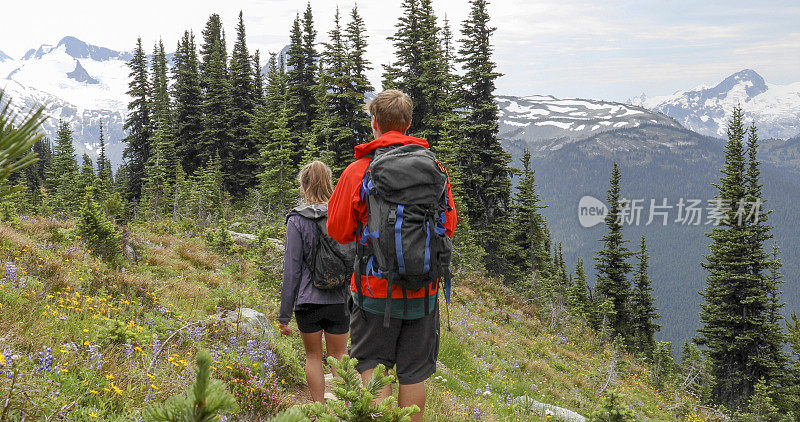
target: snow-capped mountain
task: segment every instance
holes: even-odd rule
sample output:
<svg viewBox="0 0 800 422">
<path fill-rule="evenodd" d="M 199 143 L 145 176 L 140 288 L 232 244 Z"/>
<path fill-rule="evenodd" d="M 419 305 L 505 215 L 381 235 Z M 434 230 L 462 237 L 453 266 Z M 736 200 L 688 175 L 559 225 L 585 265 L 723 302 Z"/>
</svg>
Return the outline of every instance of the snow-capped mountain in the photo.
<svg viewBox="0 0 800 422">
<path fill-rule="evenodd" d="M 787 139 L 800 133 L 800 82 L 785 85 L 769 84 L 758 73 L 750 69 L 746 69 L 729 76 L 714 87 L 703 86 L 669 95 L 649 98 L 644 95 L 630 99 L 629 103 L 671 116 L 687 128 L 705 135 L 719 137 L 725 137 L 727 122 L 735 105 L 741 104 L 747 121 L 754 121 L 758 128 L 760 137 Z"/>
<path fill-rule="evenodd" d="M 96 156 L 100 120 L 105 125 L 109 156 L 115 164 L 120 164 L 124 147 L 120 141 L 124 135 L 122 129 L 128 101 L 127 90 L 129 69 L 126 64 L 132 53 L 116 51 L 88 44 L 73 37 L 63 37 L 56 45 L 42 45 L 36 49 L 31 49 L 18 60 L 0 57 L 0 89 L 5 91 L 6 98 L 10 98 L 13 106 L 23 112 L 44 105 L 49 118 L 43 126 L 48 136 L 54 138 L 59 119 L 69 123 L 74 132 L 76 152 L 80 155 L 87 151 L 91 156 Z"/>
<path fill-rule="evenodd" d="M 499 108 L 499 137 L 507 143 L 521 143 L 535 155 L 562 148 L 567 145 L 602 132 L 618 129 L 639 127 L 643 125 L 653 125 L 680 128 L 678 123 L 663 114 L 655 113 L 641 107 L 626 104 L 587 99 L 559 99 L 552 96 L 530 96 L 526 97 L 498 96 L 496 100 Z"/>
</svg>

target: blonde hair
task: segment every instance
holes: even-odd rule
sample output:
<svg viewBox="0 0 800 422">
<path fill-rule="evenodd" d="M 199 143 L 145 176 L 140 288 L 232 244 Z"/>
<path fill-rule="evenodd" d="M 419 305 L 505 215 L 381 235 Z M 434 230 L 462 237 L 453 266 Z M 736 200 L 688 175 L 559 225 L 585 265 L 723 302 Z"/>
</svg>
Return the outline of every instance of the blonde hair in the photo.
<svg viewBox="0 0 800 422">
<path fill-rule="evenodd" d="M 314 161 L 305 165 L 300 171 L 298 175 L 298 180 L 306 203 L 317 204 L 327 204 L 333 192 L 333 188 L 331 179 L 332 175 L 331 169 L 324 163 L 320 161 Z"/>
<path fill-rule="evenodd" d="M 394 130 L 404 132 L 407 130 L 411 122 L 413 109 L 413 103 L 410 97 L 401 91 L 394 89 L 390 89 L 380 93 L 365 106 L 365 110 L 374 117 L 380 130 L 386 132 Z"/>
</svg>

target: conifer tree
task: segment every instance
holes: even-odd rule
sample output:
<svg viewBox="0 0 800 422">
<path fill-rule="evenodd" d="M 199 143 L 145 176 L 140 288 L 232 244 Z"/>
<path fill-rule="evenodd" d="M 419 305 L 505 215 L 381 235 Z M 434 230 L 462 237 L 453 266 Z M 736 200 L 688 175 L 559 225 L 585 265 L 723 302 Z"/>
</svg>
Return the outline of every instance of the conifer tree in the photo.
<svg viewBox="0 0 800 422">
<path fill-rule="evenodd" d="M 85 194 L 87 187 L 95 185 L 95 180 L 94 167 L 91 158 L 88 153 L 84 153 L 82 157 L 82 163 L 80 167 L 80 173 L 77 181 L 76 179 L 78 189 L 81 195 Z"/>
<path fill-rule="evenodd" d="M 127 192 L 129 199 L 137 200 L 140 196 L 143 183 L 146 163 L 150 155 L 151 117 L 150 100 L 149 102 L 150 86 L 147 60 L 142 45 L 141 38 L 138 38 L 136 49 L 132 58 L 128 65 L 131 70 L 128 94 L 132 99 L 128 106 L 128 114 L 125 121 L 124 128 L 128 133 L 127 137 L 122 140 L 127 143 L 123 156 L 128 159 L 128 183 Z"/>
<path fill-rule="evenodd" d="M 263 106 L 258 106 L 253 121 L 252 135 L 259 144 L 263 165 L 263 169 L 259 176 L 259 190 L 267 201 L 267 213 L 282 213 L 293 203 L 296 196 L 294 185 L 294 176 L 297 170 L 292 161 L 291 142 L 293 135 L 289 129 L 288 116 L 286 77 L 283 67 L 282 60 L 273 55 L 268 61 L 267 86 L 266 90 L 267 104 Z"/>
<path fill-rule="evenodd" d="M 46 187 L 48 183 L 47 178 L 52 160 L 52 148 L 49 139 L 41 137 L 33 144 L 31 149 L 36 155 L 37 161 L 28 166 L 23 169 L 30 204 L 37 210 L 43 205 L 43 200 L 47 193 L 48 188 Z M 9 177 L 9 182 L 13 182 L 16 173 L 12 173 Z"/>
<path fill-rule="evenodd" d="M 756 158 L 757 138 L 753 130 L 748 145 L 747 158 L 744 145 L 745 130 L 741 108 L 736 106 L 728 127 L 724 166 L 715 198 L 722 218 L 708 235 L 712 240 L 709 254 L 705 256 L 704 268 L 708 271 L 706 289 L 701 293 L 704 301 L 700 315 L 702 326 L 699 331 L 698 343 L 706 346 L 713 383 L 712 393 L 715 401 L 732 408 L 745 404 L 754 392 L 755 386 L 763 377 L 767 383 L 775 382 L 785 365 L 781 351 L 784 340 L 778 325 L 771 318 L 779 300 L 770 298 L 771 292 L 777 293 L 777 286 L 773 286 L 766 273 L 772 263 L 763 252 L 763 241 L 769 238 L 770 227 L 766 224 L 766 211 L 757 211 L 758 222 L 752 218 L 741 218 L 741 204 L 761 198 L 758 169 L 759 164 Z"/>
<path fill-rule="evenodd" d="M 231 106 L 231 142 L 226 146 L 227 152 L 222 156 L 229 156 L 231 161 L 229 167 L 222 166 L 227 174 L 227 188 L 235 196 L 242 196 L 255 182 L 255 176 L 257 172 L 256 159 L 258 152 L 249 135 L 249 130 L 251 126 L 251 118 L 256 102 L 256 90 L 252 63 L 246 43 L 246 34 L 241 10 L 236 32 L 237 36 L 230 59 L 230 74 L 231 92 L 233 99 Z"/>
<path fill-rule="evenodd" d="M 152 160 L 154 149 L 161 148 L 159 161 L 164 165 L 166 182 L 171 183 L 174 179 L 174 167 L 177 162 L 174 144 L 174 130 L 172 112 L 172 105 L 169 94 L 166 57 L 163 42 L 159 41 L 155 48 L 153 59 L 151 106 L 153 113 L 153 134 L 151 138 L 151 156 L 147 163 Z"/>
<path fill-rule="evenodd" d="M 310 155 L 306 150 L 316 150 L 318 140 L 310 134 L 318 105 L 319 93 L 317 85 L 318 67 L 318 54 L 316 48 L 316 37 L 317 33 L 313 25 L 313 13 L 309 2 L 303 14 L 302 18 L 298 15 L 294 20 L 290 35 L 290 43 L 287 55 L 286 65 L 287 69 L 287 104 L 289 124 L 289 129 L 297 134 L 297 144 L 293 146 L 293 161 L 295 165 L 299 165 L 305 156 Z"/>
<path fill-rule="evenodd" d="M 173 396 L 164 403 L 153 403 L 144 409 L 143 416 L 150 422 L 162 421 L 166 422 L 179 421 L 192 421 L 203 422 L 221 419 L 219 415 L 238 412 L 240 408 L 232 394 L 227 391 L 224 383 L 211 377 L 212 359 L 209 353 L 204 350 L 197 353 L 197 376 L 192 388 L 182 394 Z"/>
<path fill-rule="evenodd" d="M 230 182 L 231 175 L 230 170 L 235 167 L 234 158 L 230 146 L 232 141 L 231 120 L 233 97 L 227 66 L 227 53 L 219 15 L 213 14 L 209 19 L 203 32 L 204 41 L 201 47 L 201 60 L 200 67 L 201 85 L 203 89 L 203 129 L 198 147 L 198 161 L 207 166 L 215 157 L 219 156 L 222 173 L 225 181 Z"/>
<path fill-rule="evenodd" d="M 485 239 L 486 267 L 490 272 L 497 272 L 496 263 L 501 261 L 503 242 L 491 233 L 503 233 L 502 228 L 509 218 L 507 211 L 510 194 L 510 179 L 512 172 L 509 166 L 512 157 L 503 149 L 498 138 L 498 110 L 494 101 L 495 79 L 501 75 L 494 70 L 496 66 L 491 57 L 492 50 L 490 38 L 495 29 L 490 26 L 485 0 L 471 0 L 470 16 L 464 22 L 461 30 L 462 36 L 459 61 L 465 70 L 463 81 L 464 88 L 461 105 L 466 112 L 463 126 L 464 140 L 461 144 L 458 160 L 469 217 L 475 227 L 480 229 L 478 238 Z"/>
<path fill-rule="evenodd" d="M 324 48 L 321 54 L 316 118 L 314 124 L 314 133 L 318 137 L 320 145 L 332 152 L 333 163 L 332 167 L 335 175 L 342 171 L 351 160 L 353 148 L 354 134 L 348 123 L 357 112 L 357 105 L 353 103 L 351 68 L 350 59 L 341 28 L 339 8 L 337 7 L 334 17 L 334 25 L 329 34 L 329 42 L 323 43 Z"/>
<path fill-rule="evenodd" d="M 395 48 L 395 61 L 384 68 L 384 89 L 394 88 L 399 89 L 408 94 L 415 103 L 409 133 L 426 139 L 434 149 L 443 135 L 445 115 L 452 109 L 447 102 L 446 94 L 448 74 L 447 67 L 439 38 L 440 27 L 437 23 L 431 0 L 404 0 L 401 5 L 403 12 L 397 24 L 395 34 L 389 38 Z"/>
<path fill-rule="evenodd" d="M 121 236 L 112 223 L 108 222 L 96 202 L 96 188 L 91 184 L 86 190 L 84 197 L 84 201 L 79 220 L 76 227 L 78 232 L 91 250 L 95 253 L 107 258 L 112 258 L 119 253 Z"/>
<path fill-rule="evenodd" d="M 358 144 L 371 140 L 372 131 L 369 117 L 362 107 L 366 98 L 366 94 L 374 90 L 365 72 L 372 69 L 371 62 L 366 58 L 367 38 L 366 26 L 363 19 L 359 14 L 357 6 L 354 6 L 350 15 L 351 19 L 344 31 L 344 39 L 348 49 L 348 55 L 350 67 L 349 72 L 352 85 L 350 99 L 354 112 L 348 116 L 347 126 L 354 133 L 350 146 L 354 147 Z M 352 147 L 349 152 L 352 153 Z"/>
<path fill-rule="evenodd" d="M 72 131 L 67 122 L 59 121 L 58 130 L 53 151 L 53 159 L 46 179 L 49 185 L 51 204 L 54 210 L 62 212 L 71 212 L 76 209 L 80 201 L 80 196 L 81 192 L 75 189 L 75 182 L 78 178 L 78 170 L 73 143 Z"/>
<path fill-rule="evenodd" d="M 254 95 L 255 105 L 259 105 L 263 104 L 265 100 L 264 95 L 264 83 L 262 71 L 260 55 L 260 51 L 256 50 L 252 58 L 253 70 L 254 91 Z"/>
<path fill-rule="evenodd" d="M 633 268 L 627 260 L 632 254 L 625 245 L 620 218 L 620 182 L 621 176 L 618 165 L 614 162 L 607 198 L 609 209 L 604 221 L 609 232 L 600 239 L 603 243 L 603 250 L 597 251 L 595 256 L 597 273 L 596 290 L 600 302 L 609 301 L 613 311 L 603 316 L 607 321 L 613 337 L 620 334 L 628 343 L 630 339 L 631 319 L 629 305 L 631 290 L 628 275 Z"/>
<path fill-rule="evenodd" d="M 563 246 L 560 242 L 556 249 L 556 255 L 553 260 L 556 262 L 555 269 L 555 274 L 552 293 L 557 300 L 562 303 L 567 301 L 569 293 L 572 288 L 570 276 L 567 270 L 566 263 L 563 256 Z"/>
<path fill-rule="evenodd" d="M 591 304 L 589 300 L 587 283 L 583 259 L 578 258 L 576 265 L 574 282 L 570 289 L 568 302 L 573 313 L 584 318 L 588 318 L 591 313 Z"/>
<path fill-rule="evenodd" d="M 100 145 L 99 150 L 100 150 L 97 162 L 97 176 L 101 186 L 101 194 L 104 198 L 111 192 L 113 184 L 113 175 L 111 163 L 106 153 L 106 146 L 104 136 L 104 127 L 101 120 L 100 125 L 99 143 Z"/>
<path fill-rule="evenodd" d="M 304 72 L 301 76 L 301 79 L 306 85 L 307 90 L 300 95 L 300 99 L 308 102 L 305 106 L 306 119 L 305 126 L 310 127 L 314 120 L 314 115 L 316 108 L 315 100 L 317 99 L 315 95 L 315 90 L 317 83 L 318 63 L 319 55 L 316 48 L 316 40 L 317 32 L 314 27 L 313 16 L 310 0 L 302 16 L 302 57 L 304 64 Z"/>
<path fill-rule="evenodd" d="M 656 343 L 654 335 L 662 327 L 654 321 L 660 317 L 654 304 L 655 300 L 652 295 L 651 281 L 648 274 L 648 267 L 649 255 L 646 248 L 645 236 L 642 235 L 640 250 L 637 256 L 639 264 L 634 276 L 635 287 L 631 296 L 631 302 L 632 342 L 634 349 L 648 358 L 652 358 Z"/>
<path fill-rule="evenodd" d="M 541 276 L 546 276 L 549 257 L 549 251 L 544 249 L 545 243 L 543 238 L 544 234 L 542 227 L 544 220 L 539 211 L 547 206 L 540 205 L 540 198 L 536 191 L 534 171 L 531 167 L 531 153 L 526 149 L 523 154 L 522 161 L 523 168 L 512 208 L 513 218 L 513 240 L 521 253 L 514 261 L 526 279 L 532 280 L 539 280 Z M 532 286 L 532 282 L 527 285 Z"/>
<path fill-rule="evenodd" d="M 175 100 L 175 153 L 186 172 L 192 173 L 203 164 L 199 153 L 198 144 L 201 140 L 203 132 L 203 94 L 201 90 L 201 79 L 198 67 L 198 60 L 194 37 L 190 31 L 185 31 L 176 49 L 174 58 L 172 94 Z"/>
</svg>

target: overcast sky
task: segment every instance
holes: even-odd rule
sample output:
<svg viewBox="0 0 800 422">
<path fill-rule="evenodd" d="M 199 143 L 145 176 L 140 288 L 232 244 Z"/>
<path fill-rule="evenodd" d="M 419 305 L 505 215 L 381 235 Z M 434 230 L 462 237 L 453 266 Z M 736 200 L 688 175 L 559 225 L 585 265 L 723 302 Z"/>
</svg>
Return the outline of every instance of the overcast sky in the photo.
<svg viewBox="0 0 800 422">
<path fill-rule="evenodd" d="M 800 81 L 800 5 L 797 0 L 760 2 L 744 1 L 649 1 L 493 0 L 489 7 L 493 25 L 497 27 L 493 42 L 499 71 L 506 74 L 497 81 L 498 93 L 516 95 L 551 94 L 560 97 L 596 98 L 621 101 L 644 92 L 648 95 L 663 95 L 702 84 L 715 84 L 731 73 L 747 68 L 755 69 L 770 83 L 784 84 Z M 145 45 L 152 46 L 161 36 L 171 52 L 184 29 L 193 29 L 198 36 L 210 13 L 220 13 L 229 37 L 233 37 L 238 11 L 243 9 L 250 50 L 277 51 L 288 43 L 288 32 L 294 16 L 306 6 L 302 1 L 211 0 L 61 1 L 4 1 L 0 9 L 0 50 L 15 58 L 42 44 L 53 44 L 67 34 L 89 43 L 118 50 L 132 50 L 137 36 L 142 36 Z M 391 60 L 392 46 L 385 38 L 394 32 L 394 25 L 401 12 L 399 0 L 361 1 L 358 8 L 366 21 L 370 43 L 368 53 L 376 69 L 370 74 L 373 84 L 379 86 L 381 66 Z M 353 6 L 354 1 L 312 0 L 312 6 L 321 41 L 326 39 L 337 3 L 345 15 Z M 457 31 L 468 12 L 468 3 L 462 0 L 432 0 L 437 14 L 442 19 L 446 14 Z"/>
</svg>

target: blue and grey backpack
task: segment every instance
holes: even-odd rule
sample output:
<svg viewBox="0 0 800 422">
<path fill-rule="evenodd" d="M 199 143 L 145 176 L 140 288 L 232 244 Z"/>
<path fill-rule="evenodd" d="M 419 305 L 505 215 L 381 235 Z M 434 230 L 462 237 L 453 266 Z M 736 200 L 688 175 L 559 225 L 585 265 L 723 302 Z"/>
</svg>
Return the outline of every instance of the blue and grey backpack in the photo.
<svg viewBox="0 0 800 422">
<path fill-rule="evenodd" d="M 425 288 L 425 315 L 430 312 L 428 299 L 430 284 L 437 280 L 444 281 L 446 302 L 450 300 L 452 242 L 445 232 L 446 213 L 449 209 L 447 193 L 447 174 L 445 169 L 430 150 L 420 145 L 411 144 L 385 147 L 375 150 L 370 164 L 363 178 L 360 194 L 362 201 L 366 201 L 369 217 L 366 225 L 359 225 L 355 268 L 356 284 L 360 300 L 359 306 L 363 308 L 363 295 L 360 282 L 362 274 L 371 275 L 388 280 L 384 326 L 388 327 L 391 313 L 391 293 L 394 285 L 401 286 L 404 299 L 404 315 L 408 315 L 406 292 Z"/>
</svg>

